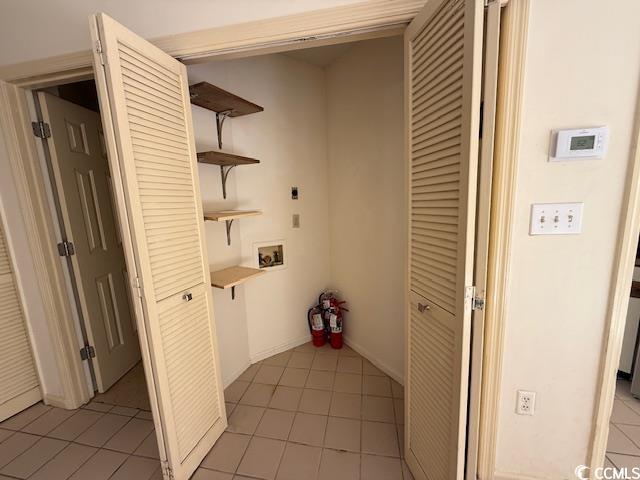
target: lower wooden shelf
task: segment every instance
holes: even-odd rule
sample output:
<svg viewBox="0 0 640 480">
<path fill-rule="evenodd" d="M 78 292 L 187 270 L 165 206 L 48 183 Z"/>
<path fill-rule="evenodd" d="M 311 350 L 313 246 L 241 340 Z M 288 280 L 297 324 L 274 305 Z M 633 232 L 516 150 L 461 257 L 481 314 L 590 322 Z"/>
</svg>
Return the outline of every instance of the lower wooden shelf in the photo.
<svg viewBox="0 0 640 480">
<path fill-rule="evenodd" d="M 256 210 L 224 210 L 222 211 L 205 212 L 204 215 L 205 220 L 221 222 L 251 216 L 261 215 L 263 212 Z"/>
<path fill-rule="evenodd" d="M 211 272 L 211 285 L 216 288 L 225 289 L 232 288 L 232 298 L 235 298 L 235 286 L 239 285 L 250 279 L 266 273 L 265 271 L 256 268 L 239 266 L 233 266 L 220 270 Z"/>
</svg>

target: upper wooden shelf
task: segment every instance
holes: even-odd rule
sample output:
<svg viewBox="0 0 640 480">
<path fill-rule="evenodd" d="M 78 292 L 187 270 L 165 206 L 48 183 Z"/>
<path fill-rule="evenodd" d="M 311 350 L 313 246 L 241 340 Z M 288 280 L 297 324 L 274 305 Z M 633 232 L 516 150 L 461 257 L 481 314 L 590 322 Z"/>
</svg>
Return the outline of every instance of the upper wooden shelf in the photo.
<svg viewBox="0 0 640 480">
<path fill-rule="evenodd" d="M 207 82 L 200 82 L 189 87 L 191 103 L 218 113 L 227 112 L 229 117 L 235 117 L 264 111 L 263 107 L 253 103 L 213 85 Z"/>
<path fill-rule="evenodd" d="M 198 162 L 223 166 L 231 166 L 253 164 L 261 163 L 258 159 L 217 151 L 209 151 L 205 152 L 201 152 L 197 153 Z"/>
<path fill-rule="evenodd" d="M 261 211 L 253 210 L 222 210 L 224 211 L 209 212 L 205 212 L 204 215 L 205 220 L 221 222 L 246 217 L 260 215 L 263 213 Z"/>
<path fill-rule="evenodd" d="M 211 272 L 211 285 L 216 288 L 225 289 L 232 288 L 247 281 L 252 278 L 266 273 L 266 271 L 255 268 L 239 266 L 235 266 Z"/>
</svg>

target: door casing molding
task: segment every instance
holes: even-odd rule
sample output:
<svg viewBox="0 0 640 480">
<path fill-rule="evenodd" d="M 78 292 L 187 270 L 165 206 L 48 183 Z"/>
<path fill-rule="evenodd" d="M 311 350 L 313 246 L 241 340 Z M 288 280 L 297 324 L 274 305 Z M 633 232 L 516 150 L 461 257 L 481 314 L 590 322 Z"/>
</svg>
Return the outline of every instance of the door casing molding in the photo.
<svg viewBox="0 0 640 480">
<path fill-rule="evenodd" d="M 73 321 L 73 307 L 69 300 L 64 274 L 57 250 L 57 237 L 50 211 L 45 186 L 45 180 L 41 169 L 34 136 L 31 130 L 31 121 L 25 90 L 15 85 L 0 81 L 0 126 L 5 142 L 28 239 L 29 248 L 35 267 L 39 290 L 43 301 L 48 327 L 54 347 L 53 351 L 62 386 L 61 396 L 54 395 L 44 392 L 44 399 L 46 403 L 64 408 L 75 408 L 87 402 L 89 397 L 84 370 L 80 359 L 75 328 Z"/>
<path fill-rule="evenodd" d="M 29 247 L 35 265 L 38 282 L 54 347 L 56 364 L 62 383 L 61 396 L 45 395 L 45 401 L 52 405 L 70 409 L 78 407 L 90 400 L 84 369 L 79 355 L 71 301 L 67 291 L 63 269 L 58 256 L 55 229 L 49 206 L 34 135 L 31 130 L 31 116 L 27 102 L 27 94 L 34 89 L 94 78 L 93 51 L 85 51 L 0 67 L 0 127 L 5 141 L 20 205 L 28 233 Z M 187 63 L 201 62 L 214 57 L 218 59 L 257 55 L 307 47 L 341 43 L 400 34 L 422 7 L 426 0 L 377 0 L 366 2 L 234 25 L 157 38 L 153 43 L 174 57 L 190 57 Z"/>
<path fill-rule="evenodd" d="M 629 296 L 637 252 L 638 240 L 640 236 L 640 95 L 638 95 L 635 113 L 633 143 L 630 150 L 630 155 L 627 171 L 627 180 L 623 197 L 614 267 L 612 271 L 611 286 L 605 326 L 605 337 L 603 341 L 593 419 L 594 417 L 588 462 L 592 470 L 604 466 L 609 429 L 609 422 L 613 409 L 618 367 L 619 365 L 629 300 Z"/>
<path fill-rule="evenodd" d="M 491 205 L 486 300 L 484 316 L 484 339 L 477 467 L 478 479 L 489 480 L 494 478 L 495 470 L 501 389 L 501 383 L 508 296 L 512 230 L 514 222 L 512 206 L 515 202 L 519 140 L 521 125 L 521 111 L 524 98 L 524 80 L 530 0 L 513 0 L 502 9 L 498 63 L 498 77 L 493 172 L 493 183 Z"/>
<path fill-rule="evenodd" d="M 205 62 L 213 58 L 222 59 L 263 54 L 385 36 L 399 35 L 424 5 L 425 0 L 377 0 L 302 13 L 166 36 L 151 40 L 152 43 L 170 55 L 189 63 Z M 0 67 L 0 79 L 22 86 L 39 87 L 93 77 L 92 53 L 89 49 L 72 53 Z"/>
<path fill-rule="evenodd" d="M 22 211 L 29 234 L 29 246 L 35 262 L 41 292 L 56 349 L 56 360 L 63 382 L 63 397 L 48 400 L 51 404 L 75 409 L 89 399 L 84 372 L 78 355 L 70 302 L 64 284 L 61 266 L 57 256 L 55 235 L 49 211 L 26 99 L 26 94 L 32 89 L 93 78 L 92 52 L 87 50 L 8 66 L 0 69 L 0 123 L 6 144 Z M 515 194 L 526 45 L 530 0 L 516 0 L 508 3 L 503 11 L 500 45 L 497 113 L 487 291 L 478 463 L 478 478 L 487 480 L 494 477 L 501 378 L 511 240 L 513 221 L 511 207 Z M 185 63 L 195 63 L 211 59 L 233 58 L 400 34 L 425 4 L 425 0 L 376 0 L 370 2 L 315 11 L 260 21 L 221 27 L 157 39 L 152 43 L 174 56 L 184 58 Z M 636 205 L 640 204 L 640 161 L 637 157 L 629 192 Z M 640 208 L 636 208 L 624 231 L 627 236 L 631 235 L 630 228 L 640 229 Z M 600 402 L 598 407 L 607 420 L 611 410 L 613 393 L 609 403 Z M 612 322 L 618 324 L 625 321 L 618 308 L 611 311 Z M 256 23 L 260 23 L 259 36 L 255 34 Z M 606 354 L 616 353 L 604 346 Z"/>
</svg>

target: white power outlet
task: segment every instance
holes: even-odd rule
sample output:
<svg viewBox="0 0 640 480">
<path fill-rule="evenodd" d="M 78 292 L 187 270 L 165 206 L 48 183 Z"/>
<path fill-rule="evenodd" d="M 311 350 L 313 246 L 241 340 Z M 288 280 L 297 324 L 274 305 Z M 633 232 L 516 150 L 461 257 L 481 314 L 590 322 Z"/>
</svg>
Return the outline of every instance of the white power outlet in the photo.
<svg viewBox="0 0 640 480">
<path fill-rule="evenodd" d="M 534 415 L 535 407 L 535 399 L 536 393 L 531 391 L 518 390 L 516 413 L 520 415 Z"/>
</svg>

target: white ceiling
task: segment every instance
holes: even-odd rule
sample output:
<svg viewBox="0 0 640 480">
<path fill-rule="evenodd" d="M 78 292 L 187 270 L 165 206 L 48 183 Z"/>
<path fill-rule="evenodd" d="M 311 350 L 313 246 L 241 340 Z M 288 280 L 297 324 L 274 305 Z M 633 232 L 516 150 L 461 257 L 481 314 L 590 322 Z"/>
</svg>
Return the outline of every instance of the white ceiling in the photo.
<svg viewBox="0 0 640 480">
<path fill-rule="evenodd" d="M 303 49 L 286 52 L 283 54 L 292 58 L 306 62 L 317 66 L 323 68 L 327 66 L 344 54 L 352 47 L 353 43 L 342 43 L 344 44 L 339 44 Z"/>
</svg>

